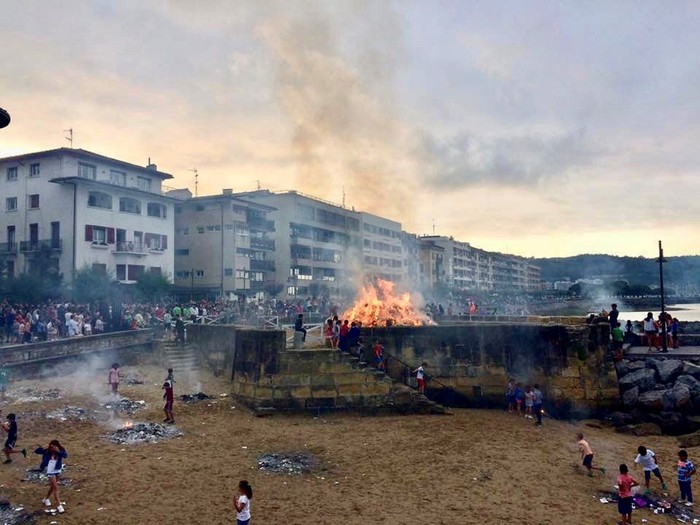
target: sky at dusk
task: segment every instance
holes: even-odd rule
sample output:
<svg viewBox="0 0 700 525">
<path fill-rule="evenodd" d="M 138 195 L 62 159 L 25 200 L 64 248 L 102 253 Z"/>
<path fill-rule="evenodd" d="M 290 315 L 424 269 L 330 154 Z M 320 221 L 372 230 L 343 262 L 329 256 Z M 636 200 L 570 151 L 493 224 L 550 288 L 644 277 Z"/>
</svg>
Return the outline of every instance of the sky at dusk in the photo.
<svg viewBox="0 0 700 525">
<path fill-rule="evenodd" d="M 0 106 L 12 113 L 12 124 L 0 132 L 0 157 L 69 145 L 62 130 L 74 128 L 75 146 L 145 166 L 149 156 L 161 169 L 176 176 L 170 185 L 194 189 L 192 167 L 199 170 L 199 194 L 252 190 L 258 185 L 274 190 L 295 189 L 328 200 L 365 210 L 399 220 L 407 231 L 444 234 L 486 249 L 528 256 L 566 256 L 584 252 L 653 256 L 661 239 L 667 256 L 700 253 L 700 2 L 559 1 L 338 1 L 130 0 L 112 1 L 0 0 Z"/>
</svg>

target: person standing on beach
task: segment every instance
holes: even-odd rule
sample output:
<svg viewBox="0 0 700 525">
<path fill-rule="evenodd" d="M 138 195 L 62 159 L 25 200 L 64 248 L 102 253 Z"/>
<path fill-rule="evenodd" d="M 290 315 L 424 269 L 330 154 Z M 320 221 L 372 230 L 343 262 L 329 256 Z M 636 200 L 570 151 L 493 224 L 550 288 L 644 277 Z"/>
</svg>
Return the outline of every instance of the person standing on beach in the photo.
<svg viewBox="0 0 700 525">
<path fill-rule="evenodd" d="M 164 423 L 174 424 L 175 422 L 173 413 L 174 395 L 173 385 L 170 381 L 166 380 L 161 388 L 165 390 L 163 397 L 165 399 L 164 410 L 166 417 L 164 420 Z"/>
<path fill-rule="evenodd" d="M 643 446 L 638 446 L 638 454 L 635 460 L 635 464 L 641 465 L 644 472 L 646 492 L 650 492 L 649 488 L 650 484 L 651 475 L 652 473 L 661 481 L 662 490 L 667 490 L 667 486 L 663 479 L 659 468 L 657 464 L 656 457 L 653 451 Z"/>
<path fill-rule="evenodd" d="M 7 433 L 7 438 L 4 445 L 3 451 L 6 457 L 4 464 L 8 464 L 12 463 L 11 454 L 18 453 L 22 453 L 25 458 L 27 457 L 26 447 L 21 450 L 15 450 L 17 437 L 18 437 L 18 429 L 16 421 L 16 416 L 13 412 L 7 415 L 7 421 L 3 423 L 1 428 Z"/>
<path fill-rule="evenodd" d="M 534 403 L 534 393 L 530 385 L 526 385 L 525 390 L 525 418 L 530 419 L 534 419 L 532 414 Z"/>
<path fill-rule="evenodd" d="M 524 397 L 524 393 L 522 385 L 519 381 L 516 385 L 514 394 L 517 411 L 517 414 L 519 417 L 522 416 L 522 405 Z"/>
<path fill-rule="evenodd" d="M 50 482 L 50 486 L 47 495 L 42 501 L 45 506 L 51 507 L 51 496 L 53 495 L 58 513 L 64 513 L 65 510 L 60 500 L 59 487 L 59 478 L 63 467 L 62 462 L 67 456 L 67 452 L 58 440 L 53 439 L 46 448 L 39 446 L 34 452 L 43 456 L 40 468 L 41 471 L 45 471 L 48 476 Z"/>
<path fill-rule="evenodd" d="M 618 509 L 622 519 L 620 523 L 623 524 L 632 524 L 631 517 L 633 506 L 633 499 L 632 488 L 639 485 L 635 478 L 629 475 L 627 464 L 621 464 L 619 468 L 620 475 L 617 477 L 618 492 L 619 490 Z"/>
<path fill-rule="evenodd" d="M 114 396 L 118 396 L 119 380 L 120 382 L 119 373 L 119 364 L 115 362 L 110 369 L 108 376 L 108 381 L 111 387 L 111 391 Z"/>
<path fill-rule="evenodd" d="M 643 322 L 644 333 L 648 343 L 648 351 L 651 352 L 652 350 L 652 341 L 658 351 L 659 347 L 657 341 L 657 334 L 658 330 L 654 321 L 653 314 L 652 312 L 649 312 Z"/>
<path fill-rule="evenodd" d="M 688 454 L 686 450 L 680 450 L 678 454 L 679 459 L 678 464 L 678 481 L 680 492 L 680 502 L 689 507 L 693 507 L 693 498 L 691 484 L 691 477 L 697 472 L 695 466 L 688 458 Z"/>
<path fill-rule="evenodd" d="M 508 407 L 508 412 L 513 414 L 515 407 L 515 380 L 511 377 L 508 382 L 506 388 L 506 393 L 505 393 L 507 401 Z"/>
<path fill-rule="evenodd" d="M 593 470 L 597 470 L 604 474 L 605 474 L 606 470 L 604 467 L 593 467 L 593 452 L 589 444 L 582 433 L 577 434 L 577 439 L 580 452 L 581 452 L 582 464 L 587 468 L 589 477 L 593 477 Z"/>
<path fill-rule="evenodd" d="M 540 389 L 538 384 L 535 383 L 533 393 L 533 410 L 535 413 L 537 420 L 535 424 L 537 426 L 542 426 L 542 415 L 543 395 Z"/>
<path fill-rule="evenodd" d="M 233 503 L 237 513 L 237 525 L 249 525 L 251 519 L 250 502 L 253 496 L 253 491 L 251 486 L 247 480 L 240 480 L 238 487 L 238 492 L 237 496 L 234 496 Z"/>
</svg>

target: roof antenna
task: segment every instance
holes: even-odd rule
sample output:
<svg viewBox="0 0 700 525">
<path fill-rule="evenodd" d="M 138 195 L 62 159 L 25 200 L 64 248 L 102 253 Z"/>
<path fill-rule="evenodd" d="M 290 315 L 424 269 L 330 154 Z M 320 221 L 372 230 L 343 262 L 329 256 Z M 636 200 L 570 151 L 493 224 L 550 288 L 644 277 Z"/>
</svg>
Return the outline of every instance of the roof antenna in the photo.
<svg viewBox="0 0 700 525">
<path fill-rule="evenodd" d="M 261 190 L 261 186 L 259 178 L 256 182 L 257 182 L 257 190 L 259 191 Z"/>
<path fill-rule="evenodd" d="M 346 207 L 346 203 L 345 198 L 346 197 L 345 188 L 343 184 L 342 189 L 342 208 L 344 208 Z"/>
<path fill-rule="evenodd" d="M 198 172 L 197 168 L 192 169 L 188 170 L 194 173 L 195 183 L 195 197 L 199 196 L 198 195 Z"/>
<path fill-rule="evenodd" d="M 433 217 L 432 222 L 432 233 L 434 237 L 435 234 L 435 221 Z"/>
<path fill-rule="evenodd" d="M 62 131 L 69 133 L 69 136 L 65 137 L 65 139 L 69 141 L 71 149 L 73 148 L 73 128 L 69 128 L 71 129 L 64 130 Z"/>
</svg>

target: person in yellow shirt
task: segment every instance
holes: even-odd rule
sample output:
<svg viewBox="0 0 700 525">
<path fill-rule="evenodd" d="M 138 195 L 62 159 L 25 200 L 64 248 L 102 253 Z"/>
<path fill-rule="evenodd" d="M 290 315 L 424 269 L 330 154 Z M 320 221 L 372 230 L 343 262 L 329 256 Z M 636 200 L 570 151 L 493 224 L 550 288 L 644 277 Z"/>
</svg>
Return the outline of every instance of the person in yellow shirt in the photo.
<svg viewBox="0 0 700 525">
<path fill-rule="evenodd" d="M 582 459 L 582 464 L 587 468 L 589 477 L 593 477 L 593 471 L 596 470 L 600 471 L 603 475 L 607 470 L 603 467 L 593 467 L 593 452 L 588 442 L 584 439 L 584 435 L 580 432 L 577 436 L 578 444 Z"/>
</svg>

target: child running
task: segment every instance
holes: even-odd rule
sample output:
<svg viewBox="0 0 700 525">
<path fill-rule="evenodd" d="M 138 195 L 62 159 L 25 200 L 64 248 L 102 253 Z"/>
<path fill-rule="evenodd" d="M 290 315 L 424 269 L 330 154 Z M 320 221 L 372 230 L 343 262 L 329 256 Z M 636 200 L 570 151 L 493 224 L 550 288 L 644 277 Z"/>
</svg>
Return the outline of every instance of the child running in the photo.
<svg viewBox="0 0 700 525">
<path fill-rule="evenodd" d="M 637 481 L 633 477 L 628 474 L 628 468 L 626 464 L 621 464 L 619 468 L 620 474 L 617 479 L 618 491 L 619 491 L 618 510 L 621 516 L 621 524 L 630 524 L 632 523 L 631 519 L 633 499 L 632 488 L 639 485 Z"/>
<path fill-rule="evenodd" d="M 42 501 L 45 506 L 51 507 L 51 496 L 53 495 L 58 513 L 64 513 L 65 510 L 60 500 L 59 487 L 59 478 L 63 467 L 62 462 L 67 456 L 67 452 L 58 440 L 53 439 L 46 448 L 39 446 L 34 453 L 42 455 L 40 470 L 45 471 L 48 476 L 50 482 L 50 486 L 47 495 Z"/>
<path fill-rule="evenodd" d="M 237 513 L 237 525 L 248 525 L 251 519 L 250 502 L 253 496 L 253 491 L 251 486 L 247 480 L 240 480 L 238 487 L 238 495 L 234 497 L 233 503 Z"/>
<path fill-rule="evenodd" d="M 579 433 L 577 436 L 578 444 L 582 459 L 582 464 L 587 468 L 589 477 L 593 477 L 593 470 L 597 470 L 604 474 L 605 474 L 606 470 L 604 467 L 593 467 L 593 452 L 589 444 L 582 433 Z"/>
<path fill-rule="evenodd" d="M 8 464 L 12 463 L 11 454 L 18 453 L 22 453 L 25 458 L 27 457 L 26 447 L 21 450 L 15 450 L 18 433 L 18 429 L 16 421 L 16 416 L 13 412 L 7 415 L 7 421 L 2 424 L 2 428 L 7 434 L 7 438 L 4 445 L 3 451 L 6 457 L 4 464 Z"/>
<path fill-rule="evenodd" d="M 641 465 L 644 471 L 645 483 L 645 487 L 648 494 L 650 491 L 649 487 L 652 472 L 660 481 L 663 490 L 667 490 L 667 486 L 663 479 L 659 468 L 657 464 L 656 457 L 653 451 L 643 446 L 638 446 L 638 454 L 635 460 L 635 463 Z"/>
<path fill-rule="evenodd" d="M 678 454 L 679 459 L 678 464 L 678 481 L 680 492 L 680 502 L 689 507 L 693 507 L 693 500 L 691 484 L 691 477 L 696 473 L 696 469 L 693 463 L 688 458 L 688 454 L 686 450 L 680 450 Z"/>
</svg>

